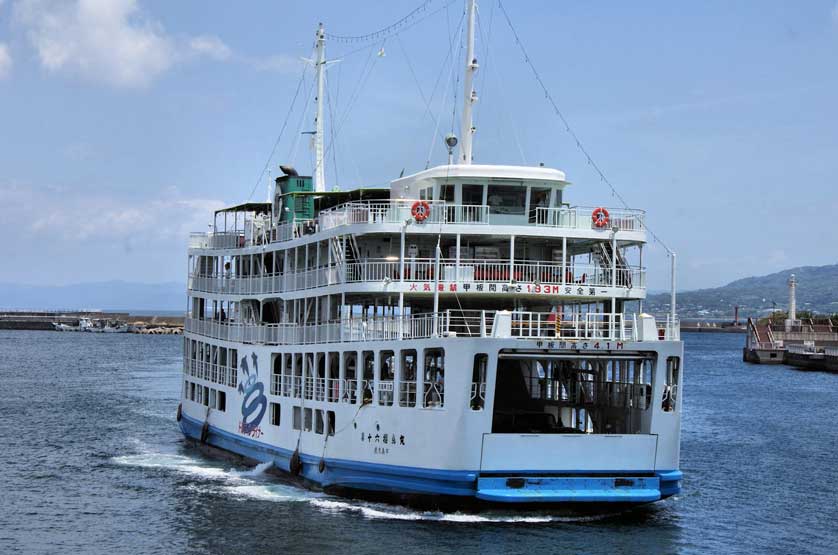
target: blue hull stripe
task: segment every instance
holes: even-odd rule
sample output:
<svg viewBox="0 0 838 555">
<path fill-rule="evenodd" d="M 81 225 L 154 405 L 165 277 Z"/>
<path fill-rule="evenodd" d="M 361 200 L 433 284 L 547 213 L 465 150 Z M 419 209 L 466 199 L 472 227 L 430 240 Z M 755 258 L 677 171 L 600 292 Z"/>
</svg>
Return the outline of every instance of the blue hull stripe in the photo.
<svg viewBox="0 0 838 555">
<path fill-rule="evenodd" d="M 319 472 L 319 456 L 300 453 L 303 464 L 302 477 L 323 487 L 335 486 L 347 488 L 402 494 L 422 494 L 478 497 L 488 500 L 507 502 L 525 502 L 552 501 L 546 496 L 515 496 L 516 490 L 510 489 L 504 496 L 499 492 L 478 496 L 479 471 L 463 470 L 442 470 L 362 462 L 331 458 L 325 458 L 326 467 L 323 473 Z M 208 444 L 261 462 L 273 461 L 280 470 L 290 472 L 290 461 L 293 451 L 264 443 L 256 440 L 229 432 L 214 426 L 209 426 Z M 655 472 L 660 479 L 660 490 L 654 492 L 656 500 L 680 492 L 681 471 Z M 184 414 L 179 424 L 182 432 L 188 437 L 199 440 L 203 423 Z M 600 491 L 585 496 L 582 490 L 578 490 L 579 495 L 573 500 L 583 502 L 602 501 L 606 495 Z M 644 502 L 654 499 L 641 500 L 639 492 L 637 498 L 632 500 L 628 495 L 611 496 L 613 501 Z M 611 474 L 627 474 L 612 469 Z M 505 475 L 512 475 L 520 471 L 511 470 Z M 652 497 L 651 491 L 646 497 Z"/>
</svg>

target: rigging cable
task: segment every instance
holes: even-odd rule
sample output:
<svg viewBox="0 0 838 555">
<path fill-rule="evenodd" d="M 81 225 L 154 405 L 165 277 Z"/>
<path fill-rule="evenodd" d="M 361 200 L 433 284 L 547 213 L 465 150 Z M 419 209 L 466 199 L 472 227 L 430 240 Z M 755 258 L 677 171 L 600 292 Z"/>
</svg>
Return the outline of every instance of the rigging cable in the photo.
<svg viewBox="0 0 838 555">
<path fill-rule="evenodd" d="M 263 177 L 268 169 L 285 130 L 297 99 L 303 84 L 307 67 L 304 66 L 293 98 L 290 106 L 278 135 L 268 158 L 254 185 L 253 189 L 248 197 L 248 201 L 252 198 Z"/>
<path fill-rule="evenodd" d="M 455 60 L 453 56 L 453 46 L 459 42 L 459 36 L 462 31 L 462 25 L 465 15 L 465 10 L 461 16 L 460 23 L 456 26 L 458 38 L 456 40 L 449 38 L 449 51 L 448 55 L 451 59 L 447 81 L 440 96 L 440 105 L 436 120 L 434 131 L 431 140 L 426 161 L 425 169 L 428 169 L 433 150 L 435 144 L 444 107 L 445 93 L 452 79 Z M 443 62 L 443 71 L 448 58 Z"/>
<path fill-rule="evenodd" d="M 601 181 L 609 187 L 613 196 L 621 202 L 624 208 L 629 209 L 628 204 L 615 187 L 605 175 L 603 171 L 588 152 L 560 109 L 547 88 L 541 76 L 535 67 L 520 38 L 505 8 L 502 0 L 498 0 L 498 4 L 519 48 L 524 56 L 524 60 L 529 67 L 548 101 L 563 124 L 566 131 L 574 141 L 576 146 L 585 157 L 587 162 L 599 176 Z M 654 239 L 666 250 L 669 255 L 674 255 L 673 251 L 644 223 L 646 229 Z"/>
<path fill-rule="evenodd" d="M 374 32 L 356 36 L 340 35 L 325 33 L 326 38 L 337 42 L 349 44 L 364 42 L 376 42 L 380 40 L 388 38 L 410 28 L 446 8 L 458 0 L 450 0 L 440 7 L 430 12 L 426 13 L 431 4 L 435 3 L 436 0 L 427 0 L 402 18 L 391 24 Z"/>
</svg>

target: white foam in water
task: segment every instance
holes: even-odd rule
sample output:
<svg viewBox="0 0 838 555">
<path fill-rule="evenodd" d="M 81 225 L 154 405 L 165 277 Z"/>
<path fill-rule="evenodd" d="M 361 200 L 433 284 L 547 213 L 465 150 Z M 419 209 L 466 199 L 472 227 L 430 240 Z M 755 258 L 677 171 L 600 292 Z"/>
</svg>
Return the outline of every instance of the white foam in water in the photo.
<svg viewBox="0 0 838 555">
<path fill-rule="evenodd" d="M 226 469 L 209 466 L 201 460 L 181 455 L 148 452 L 142 454 L 113 457 L 113 461 L 118 464 L 148 468 L 164 468 L 214 481 L 221 481 L 230 484 L 220 488 L 192 484 L 184 487 L 202 494 L 213 493 L 271 502 L 308 502 L 314 507 L 328 513 L 357 513 L 368 519 L 412 521 L 432 521 L 456 523 L 522 523 L 577 522 L 597 520 L 610 515 L 578 517 L 569 517 L 545 514 L 532 514 L 518 515 L 485 513 L 481 514 L 447 513 L 436 511 L 419 511 L 399 506 L 339 499 L 288 484 L 266 483 L 252 479 L 261 477 L 274 465 L 270 460 L 247 470 Z"/>
<path fill-rule="evenodd" d="M 261 463 L 257 465 L 253 468 L 248 470 L 242 471 L 233 471 L 236 475 L 241 477 L 258 476 L 264 475 L 266 471 L 273 467 L 274 464 L 273 461 L 266 461 L 268 462 Z"/>
</svg>

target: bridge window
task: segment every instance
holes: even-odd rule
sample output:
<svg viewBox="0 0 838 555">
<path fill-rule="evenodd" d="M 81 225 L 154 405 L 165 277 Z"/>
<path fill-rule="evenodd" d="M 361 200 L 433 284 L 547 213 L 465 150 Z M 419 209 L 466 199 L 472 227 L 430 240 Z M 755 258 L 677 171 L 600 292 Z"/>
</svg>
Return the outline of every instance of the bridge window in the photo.
<svg viewBox="0 0 838 555">
<path fill-rule="evenodd" d="M 470 406 L 472 410 L 483 410 L 485 402 L 485 396 L 486 380 L 488 364 L 488 355 L 480 353 L 474 356 L 473 374 L 470 395 Z"/>
<path fill-rule="evenodd" d="M 226 393 L 221 390 L 217 390 L 217 399 L 216 410 L 223 412 L 226 412 Z"/>
<path fill-rule="evenodd" d="M 444 350 L 440 348 L 438 349 L 429 349 L 425 350 L 424 363 L 424 388 L 423 407 L 434 408 L 444 406 L 444 375 L 445 371 L 444 360 Z"/>
<path fill-rule="evenodd" d="M 462 205 L 483 205 L 484 203 L 483 195 L 484 185 L 462 185 Z"/>
<path fill-rule="evenodd" d="M 526 195 L 527 189 L 520 185 L 488 185 L 487 204 L 489 205 L 490 213 L 496 214 L 513 215 L 523 215 L 525 211 Z"/>
<path fill-rule="evenodd" d="M 415 407 L 416 405 L 417 354 L 415 350 L 403 350 L 401 353 L 401 368 L 399 406 L 406 407 Z"/>
<path fill-rule="evenodd" d="M 666 412 L 671 412 L 675 411 L 677 400 L 678 388 L 680 369 L 680 357 L 667 357 L 666 378 L 662 399 L 662 409 Z"/>
</svg>

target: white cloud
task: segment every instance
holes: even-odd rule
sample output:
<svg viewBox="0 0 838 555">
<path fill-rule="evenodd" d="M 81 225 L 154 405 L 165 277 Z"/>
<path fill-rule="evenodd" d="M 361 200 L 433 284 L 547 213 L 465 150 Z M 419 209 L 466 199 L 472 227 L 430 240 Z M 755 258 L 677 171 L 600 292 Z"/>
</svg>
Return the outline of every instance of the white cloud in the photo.
<svg viewBox="0 0 838 555">
<path fill-rule="evenodd" d="M 220 39 L 214 36 L 203 35 L 192 38 L 189 42 L 189 47 L 191 51 L 199 55 L 205 55 L 218 61 L 225 61 L 230 59 L 232 55 L 231 49 Z"/>
<path fill-rule="evenodd" d="M 15 6 L 15 20 L 25 27 L 28 38 L 37 51 L 42 65 L 50 71 L 64 70 L 77 72 L 85 77 L 119 86 L 132 87 L 145 86 L 174 63 L 175 48 L 158 23 L 142 18 L 135 0 L 79 0 L 72 2 L 57 0 L 19 0 Z"/>
<path fill-rule="evenodd" d="M 141 244 L 150 244 L 162 241 L 181 244 L 186 242 L 190 231 L 206 231 L 214 211 L 225 206 L 221 200 L 201 198 L 187 198 L 174 189 L 170 189 L 151 199 L 124 198 L 107 194 L 96 195 L 77 193 L 69 189 L 52 187 L 34 188 L 8 184 L 0 186 L 0 202 L 8 211 L 9 217 L 0 226 L 10 233 L 15 229 L 34 242 L 46 239 L 71 243 L 82 241 L 95 243 L 100 240 L 110 242 L 132 241 Z"/>
<path fill-rule="evenodd" d="M 147 86 L 156 78 L 177 64 L 199 56 L 205 56 L 221 61 L 231 59 L 231 49 L 217 37 L 206 35 L 181 40 L 173 38 L 167 34 L 160 23 L 145 15 L 139 7 L 137 0 L 18 0 L 14 7 L 14 21 L 22 27 L 37 53 L 42 66 L 52 72 L 73 72 L 93 81 L 102 81 L 115 86 L 133 88 Z"/>
<path fill-rule="evenodd" d="M 13 63 L 7 44 L 0 43 L 0 80 L 8 76 L 11 70 Z M 1 4 L 3 0 L 0 0 Z"/>
</svg>

